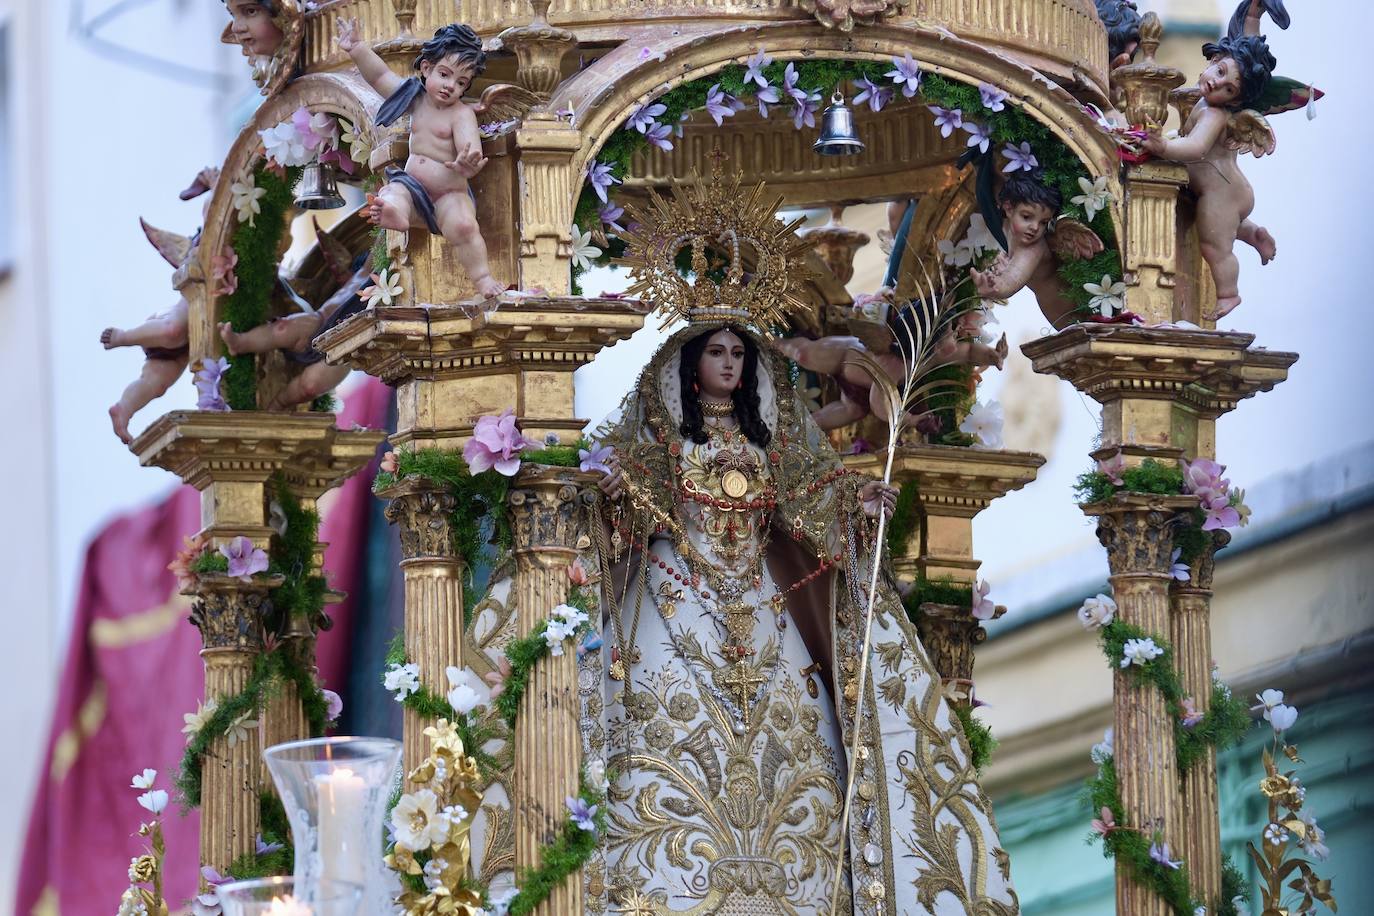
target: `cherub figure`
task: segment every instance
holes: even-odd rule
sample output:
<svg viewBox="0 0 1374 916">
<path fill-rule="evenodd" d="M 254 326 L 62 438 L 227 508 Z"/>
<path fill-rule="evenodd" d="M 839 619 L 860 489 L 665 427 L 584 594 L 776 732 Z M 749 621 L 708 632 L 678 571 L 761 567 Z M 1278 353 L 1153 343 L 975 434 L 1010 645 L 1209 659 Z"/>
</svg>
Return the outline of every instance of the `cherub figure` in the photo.
<svg viewBox="0 0 1374 916">
<path fill-rule="evenodd" d="M 1046 319 L 1058 330 L 1072 323 L 1077 305 L 1068 298 L 1064 282 L 1057 275 L 1060 258 L 1088 258 L 1104 250 L 1102 241 L 1089 227 L 1075 220 L 1056 219 L 1063 205 L 1062 193 L 1042 181 L 1039 172 L 1020 171 L 1007 177 L 998 195 L 1009 251 L 1000 255 L 984 270 L 970 269 L 970 276 L 979 295 L 989 299 L 1007 299 L 1025 286 L 1031 288 Z"/>
<path fill-rule="evenodd" d="M 153 315 L 142 324 L 129 329 L 106 328 L 99 337 L 105 349 L 129 346 L 142 347 L 145 361 L 139 377 L 128 386 L 108 412 L 116 435 L 127 445 L 132 441 L 128 426 L 134 414 L 167 391 L 186 369 L 189 361 L 188 303 L 182 295 L 175 304 L 165 311 Z M 200 232 L 190 238 L 159 230 L 140 220 L 148 239 L 169 264 L 178 269 L 190 261 L 194 255 Z M 190 200 L 213 189 L 219 177 L 218 168 L 207 168 L 199 172 L 191 185 L 180 194 L 181 199 Z M 207 197 L 202 210 L 203 219 L 211 200 Z"/>
<path fill-rule="evenodd" d="M 884 322 L 854 319 L 848 323 L 855 336 L 832 335 L 816 339 L 797 337 L 775 340 L 773 346 L 804 369 L 834 378 L 840 390 L 840 398 L 813 411 L 812 418 L 822 430 L 830 430 L 856 422 L 871 414 L 884 422 L 888 419 L 888 404 L 880 386 L 876 385 L 860 354 L 870 353 L 893 383 L 900 385 L 904 378 L 906 365 L 898 335 Z M 933 365 L 918 367 L 917 372 L 922 373 L 939 366 L 958 364 L 1001 368 L 1008 351 L 1005 334 L 994 347 L 981 340 L 984 315 L 979 308 L 962 314 L 941 333 L 932 351 Z M 872 298 L 890 305 L 894 291 L 884 287 Z M 910 320 L 910 311 L 905 309 L 897 313 L 897 322 Z M 909 425 L 918 426 L 921 417 L 918 413 L 907 417 Z"/>
<path fill-rule="evenodd" d="M 480 38 L 467 25 L 451 24 L 440 29 L 423 46 L 414 64 L 421 77 L 401 80 L 360 37 L 356 19 L 343 19 L 338 24 L 338 45 L 350 55 L 363 77 L 387 100 L 378 110 L 377 123 L 385 127 L 407 113 L 411 115 L 410 154 L 404 170 L 387 168 L 388 182 L 370 202 L 366 214 L 373 223 L 395 231 L 421 227 L 442 235 L 453 247 L 481 297 L 499 296 L 505 287 L 491 276 L 485 243 L 476 220 L 476 211 L 469 182 L 488 162 L 482 154 L 477 107 L 463 101 L 464 93 L 486 65 Z"/>
<path fill-rule="evenodd" d="M 351 259 L 345 246 L 316 225 L 315 229 L 328 271 L 339 287 L 317 310 L 298 295 L 284 279 L 279 282 L 285 293 L 302 310 L 298 313 L 278 318 L 243 332 L 234 332 L 229 322 L 220 322 L 218 329 L 229 353 L 233 355 L 281 350 L 288 361 L 301 365 L 303 369 L 267 404 L 267 409 L 281 410 L 311 401 L 336 387 L 348 375 L 348 368 L 324 363 L 322 354 L 313 348 L 314 339 L 362 309 L 366 304 L 358 295 L 371 273 L 371 251 Z"/>
<path fill-rule="evenodd" d="M 277 0 L 225 0 L 226 9 L 232 18 L 226 34 L 242 47 L 245 54 L 253 58 L 273 58 L 285 37 L 275 20 L 279 13 Z"/>
<path fill-rule="evenodd" d="M 221 36 L 221 42 L 239 45 L 252 66 L 252 76 L 264 96 L 271 96 L 281 90 L 297 72 L 300 51 L 304 40 L 305 24 L 301 9 L 296 0 L 223 0 L 231 20 Z"/>
<path fill-rule="evenodd" d="M 1237 238 L 1256 249 L 1264 265 L 1276 256 L 1276 243 L 1269 231 L 1249 218 L 1255 204 L 1253 190 L 1237 163 L 1238 152 L 1250 152 L 1259 158 L 1275 149 L 1275 136 L 1264 116 L 1298 107 L 1321 95 L 1291 80 L 1272 77 L 1276 62 L 1263 35 L 1258 34 L 1262 14 L 1268 10 L 1282 28 L 1288 19 L 1279 0 L 1247 0 L 1238 11 L 1225 38 L 1202 45 L 1209 64 L 1199 77 L 1198 87 L 1201 97 L 1190 113 L 1178 139 L 1168 139 L 1153 133 L 1141 143 L 1149 154 L 1187 165 L 1191 189 L 1197 196 L 1196 218 L 1201 253 L 1211 269 L 1217 292 L 1216 310 L 1205 317 L 1215 320 L 1227 315 L 1242 302 L 1238 287 L 1239 265 L 1232 249 Z"/>
<path fill-rule="evenodd" d="M 1109 70 L 1128 64 L 1132 61 L 1139 46 L 1141 17 L 1135 0 L 1095 0 L 1096 11 L 1107 33 Z"/>
</svg>

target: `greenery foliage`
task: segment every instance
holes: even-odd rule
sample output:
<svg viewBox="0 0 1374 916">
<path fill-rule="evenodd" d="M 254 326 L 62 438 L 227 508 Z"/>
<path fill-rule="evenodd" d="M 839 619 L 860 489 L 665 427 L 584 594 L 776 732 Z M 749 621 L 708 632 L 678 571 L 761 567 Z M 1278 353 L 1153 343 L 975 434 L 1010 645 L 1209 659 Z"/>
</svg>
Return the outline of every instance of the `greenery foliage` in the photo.
<svg viewBox="0 0 1374 916">
<path fill-rule="evenodd" d="M 269 319 L 271 297 L 276 287 L 281 243 L 288 229 L 288 213 L 295 203 L 292 190 L 302 171 L 296 167 L 285 169 L 285 175 L 261 163 L 252 174 L 257 187 L 267 192 L 259 201 L 260 211 L 251 222 L 239 222 L 231 236 L 230 243 L 238 259 L 236 269 L 237 289 L 220 304 L 220 319 L 229 322 L 233 330 L 243 332 L 263 324 Z M 256 357 L 252 354 L 228 355 L 229 367 L 223 382 L 224 398 L 232 410 L 252 410 L 257 408 Z"/>
<path fill-rule="evenodd" d="M 283 530 L 272 538 L 270 554 L 271 570 L 284 576 L 284 583 L 272 591 L 273 609 L 283 618 L 294 616 L 312 618 L 323 609 L 327 584 L 325 579 L 314 571 L 314 552 L 318 537 L 319 516 L 316 511 L 305 509 L 300 500 L 278 475 L 272 482 L 275 504 L 280 507 L 286 524 Z"/>
<path fill-rule="evenodd" d="M 260 835 L 266 844 L 279 844 L 282 848 L 263 854 L 248 852 L 235 859 L 227 869 L 227 875 L 237 880 L 247 880 L 289 874 L 293 868 L 294 854 L 289 832 L 289 825 L 284 808 L 279 798 L 270 789 L 260 793 L 259 799 L 260 813 Z"/>
<path fill-rule="evenodd" d="M 973 603 L 973 591 L 970 585 L 956 581 L 950 576 L 943 576 L 934 580 L 923 577 L 917 577 L 910 591 L 903 597 L 903 604 L 914 623 L 919 616 L 919 608 L 921 604 L 930 603 L 963 606 L 971 608 Z"/>
<path fill-rule="evenodd" d="M 461 740 L 467 756 L 473 760 L 485 780 L 492 778 L 497 772 L 498 760 L 483 749 L 488 742 L 497 737 L 497 733 L 488 723 L 469 721 L 467 716 L 457 712 L 446 699 L 422 686 L 402 699 L 401 704 L 423 718 L 433 720 L 446 719 L 453 725 Z M 407 664 L 403 633 L 397 633 L 384 660 L 384 669 Z"/>
<path fill-rule="evenodd" d="M 228 574 L 228 558 L 222 553 L 216 550 L 208 549 L 201 552 L 192 562 L 189 567 L 189 571 L 196 574 Z"/>
<path fill-rule="evenodd" d="M 1119 492 L 1165 495 L 1178 495 L 1183 492 L 1184 476 L 1180 468 L 1163 464 L 1151 458 L 1146 458 L 1140 465 L 1126 468 L 1119 477 L 1124 483 L 1119 486 L 1113 484 L 1108 476 L 1100 471 L 1094 470 L 1080 475 L 1074 486 L 1076 497 L 1080 504 L 1092 504 L 1106 501 Z"/>
<path fill-rule="evenodd" d="M 890 555 L 903 555 L 918 526 L 918 491 L 915 481 L 905 481 L 901 485 L 893 512 L 886 529 L 886 546 Z"/>
<path fill-rule="evenodd" d="M 538 859 L 541 864 L 536 868 L 525 868 L 516 880 L 520 892 L 509 902 L 508 913 L 512 916 L 523 916 L 534 911 L 569 875 L 578 870 L 590 859 L 596 849 L 597 837 L 606 830 L 608 818 L 605 796 L 597 789 L 589 786 L 583 778 L 578 796 L 589 805 L 595 805 L 594 820 L 596 831 L 582 830 L 569 818 L 553 842 L 542 847 Z"/>
<path fill-rule="evenodd" d="M 527 636 L 513 641 L 506 647 L 505 654 L 512 668 L 505 680 L 505 687 L 496 701 L 497 711 L 512 729 L 517 717 L 521 700 L 527 688 L 529 676 L 536 662 L 548 654 L 549 650 L 545 636 L 548 624 L 547 618 L 539 622 Z M 566 604 L 588 613 L 591 597 L 582 588 L 573 587 L 570 591 Z"/>
<path fill-rule="evenodd" d="M 981 775 L 998 743 L 997 739 L 993 736 L 989 727 L 974 717 L 971 709 L 953 703 L 951 709 L 960 722 L 970 747 L 971 762 L 976 772 Z"/>
</svg>

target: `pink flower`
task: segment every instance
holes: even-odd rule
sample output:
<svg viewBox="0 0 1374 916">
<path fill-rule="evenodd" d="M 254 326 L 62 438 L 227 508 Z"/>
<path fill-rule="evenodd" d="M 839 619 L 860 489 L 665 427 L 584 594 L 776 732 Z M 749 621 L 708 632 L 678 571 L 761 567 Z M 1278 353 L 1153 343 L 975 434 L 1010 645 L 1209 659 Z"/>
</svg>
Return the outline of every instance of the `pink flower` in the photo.
<svg viewBox="0 0 1374 916">
<path fill-rule="evenodd" d="M 1125 457 L 1121 452 L 1117 452 L 1112 458 L 1098 461 L 1097 466 L 1098 472 L 1106 476 L 1114 486 L 1124 486 L 1122 474 L 1126 468 Z"/>
<path fill-rule="evenodd" d="M 1184 728 L 1191 728 L 1201 722 L 1205 714 L 1197 710 L 1195 702 L 1192 697 L 1185 697 L 1181 703 L 1183 711 L 1181 718 L 1181 723 Z"/>
<path fill-rule="evenodd" d="M 198 535 L 194 538 L 184 536 L 184 548 L 176 556 L 167 568 L 174 573 L 180 590 L 188 589 L 195 584 L 196 576 L 191 571 L 190 567 L 205 549 L 207 539 L 202 535 Z"/>
<path fill-rule="evenodd" d="M 512 669 L 510 659 L 503 654 L 497 662 L 497 670 L 489 672 L 483 677 L 484 682 L 490 687 L 490 695 L 493 702 L 504 691 L 506 679 L 510 676 Z"/>
<path fill-rule="evenodd" d="M 990 590 L 990 584 L 983 580 L 979 580 L 974 593 L 974 600 L 972 610 L 972 614 L 976 619 L 983 620 L 993 619 L 996 609 L 994 603 L 986 597 Z"/>
<path fill-rule="evenodd" d="M 244 536 L 239 536 L 229 543 L 220 545 L 219 551 L 228 561 L 228 575 L 248 582 L 255 573 L 266 572 L 268 568 L 268 558 L 266 552 L 254 546 L 252 540 Z"/>
<path fill-rule="evenodd" d="M 394 451 L 387 451 L 382 458 L 379 467 L 382 472 L 388 473 L 394 475 L 398 473 L 398 454 Z"/>
<path fill-rule="evenodd" d="M 569 580 L 572 585 L 579 587 L 585 586 L 589 583 L 590 579 L 579 558 L 567 567 L 567 575 Z"/>
<path fill-rule="evenodd" d="M 515 476 L 520 466 L 519 452 L 529 444 L 528 440 L 518 431 L 513 410 L 509 408 L 498 417 L 487 415 L 478 419 L 471 438 L 464 447 L 463 455 L 472 473 L 480 473 L 493 468 L 504 476 Z"/>
<path fill-rule="evenodd" d="M 326 720 L 332 722 L 337 721 L 342 712 L 343 707 L 343 703 L 339 694 L 329 689 L 323 689 L 322 693 L 324 697 L 326 706 L 325 711 Z"/>
<path fill-rule="evenodd" d="M 1205 503 L 1219 496 L 1225 496 L 1229 490 L 1229 481 L 1222 477 L 1226 467 L 1212 460 L 1198 457 L 1191 462 L 1183 461 L 1185 492 L 1198 495 Z"/>
<path fill-rule="evenodd" d="M 1101 817 L 1092 820 L 1091 825 L 1094 832 L 1104 837 L 1119 828 L 1115 823 L 1113 813 L 1109 807 L 1103 806 L 1101 809 Z"/>
<path fill-rule="evenodd" d="M 1205 513 L 1205 520 L 1201 530 L 1208 531 L 1226 528 L 1238 527 L 1241 523 L 1241 518 L 1239 512 L 1230 502 L 1229 493 L 1224 492 L 1213 497 L 1203 499 L 1202 507 Z"/>
</svg>

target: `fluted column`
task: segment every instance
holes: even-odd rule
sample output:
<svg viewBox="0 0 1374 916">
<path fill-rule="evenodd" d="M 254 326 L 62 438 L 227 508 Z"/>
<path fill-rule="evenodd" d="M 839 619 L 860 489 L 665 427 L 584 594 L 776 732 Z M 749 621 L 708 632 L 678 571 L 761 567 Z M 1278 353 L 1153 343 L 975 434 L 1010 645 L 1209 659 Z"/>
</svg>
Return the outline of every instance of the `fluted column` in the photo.
<svg viewBox="0 0 1374 916">
<path fill-rule="evenodd" d="M 441 697 L 449 691 L 445 670 L 448 666 L 463 667 L 463 566 L 453 547 L 450 517 L 457 502 L 446 486 L 418 478 L 407 478 L 378 495 L 390 501 L 385 509 L 387 520 L 398 527 L 403 557 L 401 566 L 404 583 L 404 638 L 407 659 L 418 665 L 421 686 Z M 407 773 L 425 759 L 428 747 L 422 731 L 431 723 L 409 708 L 403 712 L 403 766 Z"/>
<path fill-rule="evenodd" d="M 295 682 L 285 679 L 266 700 L 261 715 L 263 748 L 311 737 L 310 726 L 304 711 L 299 690 Z M 307 672 L 314 672 L 316 632 L 312 623 L 298 616 L 294 616 L 286 622 L 286 630 L 281 637 L 282 649 Z M 271 782 L 264 772 L 264 783 L 269 786 Z"/>
<path fill-rule="evenodd" d="M 1173 710 L 1157 687 L 1142 680 L 1127 668 L 1114 671 L 1114 758 L 1125 827 L 1158 834 L 1175 849 L 1180 848 L 1185 826 L 1181 820 Z M 1083 507 L 1086 514 L 1098 517 L 1097 536 L 1107 550 L 1118 619 L 1161 641 L 1170 638 L 1170 572 L 1174 525 L 1179 512 L 1197 505 L 1194 497 L 1166 497 L 1118 494 L 1112 501 Z M 1153 889 L 1130 878 L 1125 863 L 1118 863 L 1116 912 L 1133 916 L 1172 916 L 1169 906 Z"/>
<path fill-rule="evenodd" d="M 1171 642 L 1175 648 L 1175 662 L 1184 694 L 1192 697 L 1200 713 L 1208 708 L 1212 691 L 1210 617 L 1215 551 L 1228 545 L 1232 537 L 1226 530 L 1214 531 L 1202 553 L 1192 564 L 1190 580 L 1186 583 L 1174 582 L 1171 593 Z M 1216 900 L 1220 894 L 1222 858 L 1219 817 L 1219 802 L 1215 749 L 1209 746 L 1205 755 L 1181 775 L 1181 809 L 1189 824 L 1180 851 L 1188 865 L 1194 891 L 1202 900 Z"/>
<path fill-rule="evenodd" d="M 202 634 L 206 702 L 239 694 L 250 679 L 254 661 L 263 649 L 263 618 L 271 609 L 269 590 L 280 583 L 280 577 L 245 582 L 222 575 L 200 576 L 191 618 Z M 202 762 L 200 849 L 201 862 L 223 873 L 236 858 L 254 850 L 259 826 L 259 794 L 262 747 L 256 727 L 231 745 L 227 736 L 214 737 Z"/>
<path fill-rule="evenodd" d="M 581 748 L 575 651 L 558 656 L 547 655 L 534 666 L 519 711 L 514 734 L 515 765 L 511 785 L 515 830 L 516 870 L 539 865 L 538 850 L 557 836 L 567 820 L 565 798 L 578 795 Z M 518 612 L 517 636 L 527 636 L 552 608 L 567 600 L 569 585 L 567 567 L 576 558 L 576 538 L 583 529 L 584 489 L 591 486 L 591 476 L 569 468 L 533 467 L 522 470 L 509 497 L 516 558 L 515 599 Z M 541 916 L 576 916 L 583 912 L 583 884 L 581 872 L 574 872 L 534 911 Z"/>
</svg>

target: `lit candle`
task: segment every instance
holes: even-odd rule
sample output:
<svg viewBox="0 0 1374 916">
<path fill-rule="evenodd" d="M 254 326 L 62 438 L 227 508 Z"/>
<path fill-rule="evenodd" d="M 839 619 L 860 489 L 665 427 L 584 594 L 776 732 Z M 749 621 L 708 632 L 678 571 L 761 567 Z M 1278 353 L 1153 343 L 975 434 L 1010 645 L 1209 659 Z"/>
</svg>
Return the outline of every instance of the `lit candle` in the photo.
<svg viewBox="0 0 1374 916">
<path fill-rule="evenodd" d="M 313 916 L 313 911 L 309 906 L 290 895 L 274 898 L 270 903 L 269 907 L 264 916 Z"/>
<path fill-rule="evenodd" d="M 367 870 L 367 854 L 377 838 L 368 836 L 365 827 L 365 780 L 346 767 L 340 767 L 327 774 L 315 776 L 319 801 L 318 832 L 320 864 L 320 877 L 354 883 L 363 883 Z"/>
</svg>

